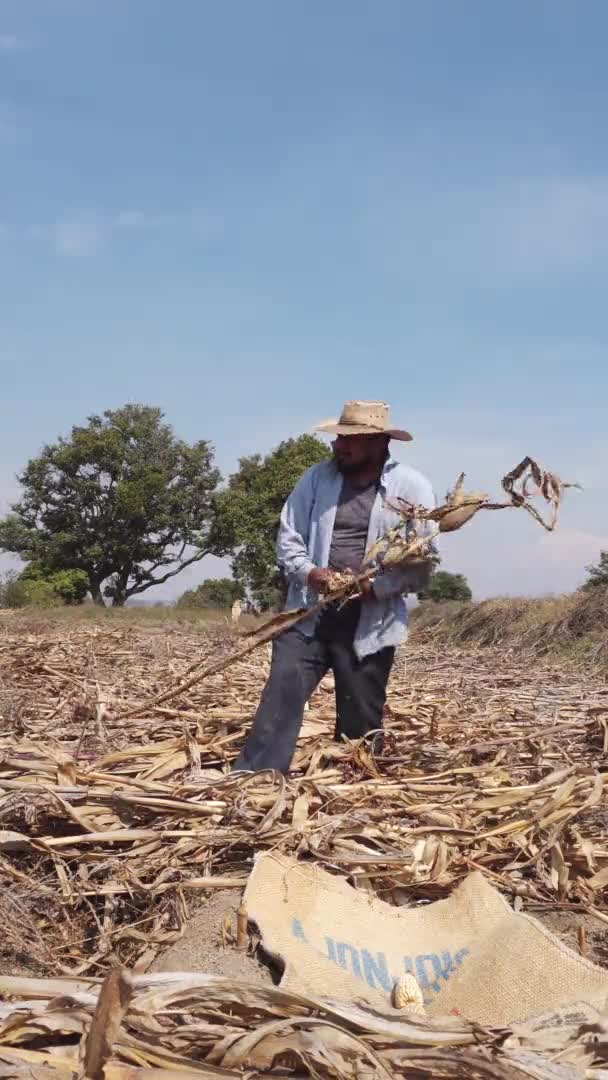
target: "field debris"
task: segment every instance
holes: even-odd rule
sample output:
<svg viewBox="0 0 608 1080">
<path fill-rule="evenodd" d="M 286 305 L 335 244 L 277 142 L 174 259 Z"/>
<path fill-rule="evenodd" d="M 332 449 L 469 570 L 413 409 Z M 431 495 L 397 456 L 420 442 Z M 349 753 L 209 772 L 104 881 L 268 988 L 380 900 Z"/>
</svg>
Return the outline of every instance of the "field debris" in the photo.
<svg viewBox="0 0 608 1080">
<path fill-rule="evenodd" d="M 466 1077 L 502 1080 L 601 1077 L 606 1073 L 590 1068 L 605 1061 L 606 1037 L 603 1019 L 587 1006 L 505 1028 L 492 1029 L 454 1017 L 431 1019 L 406 1010 L 387 1010 L 386 1014 L 365 1006 L 288 993 L 275 988 L 246 985 L 211 975 L 176 973 L 129 976 L 117 970 L 101 986 L 93 980 L 0 978 L 0 993 L 11 1000 L 0 1006 L 0 1066 L 5 1077 L 73 1078 L 76 1074 L 111 1080 L 169 1080 L 221 1077 L 306 1077 L 323 1078 Z M 89 1055 L 81 1068 L 79 1056 L 81 1045 Z M 94 1052 L 89 1050 L 95 1032 Z"/>
<path fill-rule="evenodd" d="M 256 850 L 274 851 L 311 861 L 394 904 L 414 904 L 447 896 L 472 870 L 481 870 L 510 901 L 541 918 L 558 913 L 585 918 L 585 946 L 593 960 L 608 966 L 608 798 L 608 691 L 604 682 L 560 665 L 518 662 L 509 648 L 472 652 L 422 642 L 398 658 L 389 688 L 384 756 L 375 757 L 365 743 L 332 743 L 335 712 L 330 682 L 312 698 L 290 776 L 228 774 L 253 714 L 270 663 L 268 647 L 177 693 L 170 703 L 158 701 L 167 685 L 185 686 L 184 673 L 201 660 L 216 664 L 234 652 L 234 631 L 168 623 L 158 627 L 0 618 L 0 908 L 3 926 L 0 956 L 4 995 L 1 1057 L 13 1073 L 40 1066 L 71 1070 L 97 1002 L 99 984 L 111 968 L 131 970 L 135 990 L 104 1073 L 108 1080 L 133 1080 L 140 1069 L 196 1071 L 199 1076 L 249 1067 L 264 1075 L 274 1063 L 282 1075 L 419 1076 L 544 1076 L 506 1053 L 512 1033 L 480 1032 L 453 1018 L 448 1037 L 440 1024 L 399 1011 L 399 1034 L 375 1013 L 345 1015 L 317 1002 L 302 1005 L 280 990 L 181 974 L 181 990 L 166 974 L 146 975 L 160 954 L 182 935 L 190 914 L 219 889 L 244 889 Z M 600 1060 L 606 1036 L 585 1049 L 582 1020 L 568 1028 L 568 1053 L 590 1064 Z M 38 992 L 27 978 L 19 991 L 8 977 L 37 976 Z M 41 985 L 39 978 L 70 979 Z"/>
</svg>

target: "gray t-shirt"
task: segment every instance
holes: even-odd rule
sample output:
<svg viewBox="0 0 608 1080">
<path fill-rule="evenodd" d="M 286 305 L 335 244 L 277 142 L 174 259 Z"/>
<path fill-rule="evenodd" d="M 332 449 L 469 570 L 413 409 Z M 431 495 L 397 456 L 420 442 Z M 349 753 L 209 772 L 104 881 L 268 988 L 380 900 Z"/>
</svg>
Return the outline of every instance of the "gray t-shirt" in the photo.
<svg viewBox="0 0 608 1080">
<path fill-rule="evenodd" d="M 356 486 L 345 475 L 337 509 L 329 556 L 329 568 L 333 570 L 350 570 L 356 573 L 360 571 L 366 548 L 370 516 L 379 486 L 378 481 L 374 481 L 362 488 Z"/>
</svg>

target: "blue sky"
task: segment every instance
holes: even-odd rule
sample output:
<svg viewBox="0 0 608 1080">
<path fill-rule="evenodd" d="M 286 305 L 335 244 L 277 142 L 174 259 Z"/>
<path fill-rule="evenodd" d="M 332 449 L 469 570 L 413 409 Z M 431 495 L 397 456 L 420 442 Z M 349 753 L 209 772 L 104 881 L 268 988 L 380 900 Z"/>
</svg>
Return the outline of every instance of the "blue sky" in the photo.
<svg viewBox="0 0 608 1080">
<path fill-rule="evenodd" d="M 221 468 L 228 472 L 240 454 L 266 449 L 338 410 L 346 396 L 390 400 L 395 420 L 414 431 L 416 442 L 399 453 L 431 476 L 440 495 L 463 468 L 472 486 L 495 490 L 502 474 L 528 452 L 586 488 L 567 499 L 558 535 L 547 537 L 522 514 L 496 514 L 444 542 L 445 565 L 467 573 L 477 594 L 560 592 L 575 586 L 608 540 L 608 454 L 605 432 L 608 256 L 608 77 L 605 66 L 608 8 L 602 1 L 488 4 L 486 0 L 310 0 L 304 4 L 257 0 L 0 0 L 0 355 L 4 409 L 0 433 L 0 500 L 4 506 L 15 491 L 14 474 L 41 445 L 92 413 L 132 400 L 161 405 L 180 437 L 213 439 Z M 196 575 L 220 569 L 212 562 Z"/>
</svg>

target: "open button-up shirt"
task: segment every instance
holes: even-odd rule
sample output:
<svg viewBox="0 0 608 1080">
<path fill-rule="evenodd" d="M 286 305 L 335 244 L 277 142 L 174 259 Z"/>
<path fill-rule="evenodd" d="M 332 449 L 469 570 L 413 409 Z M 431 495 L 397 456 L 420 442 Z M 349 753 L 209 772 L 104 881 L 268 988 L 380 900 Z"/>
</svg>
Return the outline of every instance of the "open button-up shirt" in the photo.
<svg viewBox="0 0 608 1080">
<path fill-rule="evenodd" d="M 335 519 L 343 478 L 332 460 L 312 467 L 303 474 L 283 507 L 277 541 L 277 558 L 288 579 L 287 609 L 313 607 L 318 601 L 318 594 L 306 584 L 312 569 L 327 567 Z M 373 596 L 361 605 L 361 614 L 354 642 L 355 652 L 360 659 L 388 646 L 397 647 L 406 638 L 408 616 L 405 595 L 421 589 L 428 579 L 429 569 L 414 563 L 411 567 L 381 569 L 374 581 Z M 432 509 L 437 505 L 430 482 L 418 471 L 389 458 L 384 466 L 377 495 L 370 516 L 367 543 L 367 549 L 400 522 L 399 515 L 386 504 L 385 500 L 401 499 L 413 505 Z M 318 616 L 312 616 L 299 624 L 299 630 L 308 636 L 313 635 Z M 418 533 L 435 538 L 438 529 L 433 523 L 425 523 Z"/>
</svg>

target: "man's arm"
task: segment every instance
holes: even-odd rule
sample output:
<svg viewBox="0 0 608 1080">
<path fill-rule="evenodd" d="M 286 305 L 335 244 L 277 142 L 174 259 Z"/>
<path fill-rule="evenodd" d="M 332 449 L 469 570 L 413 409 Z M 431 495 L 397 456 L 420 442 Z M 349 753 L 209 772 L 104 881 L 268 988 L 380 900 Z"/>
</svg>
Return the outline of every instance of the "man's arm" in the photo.
<svg viewBox="0 0 608 1080">
<path fill-rule="evenodd" d="M 311 514 L 314 496 L 313 482 L 314 468 L 304 473 L 290 494 L 281 512 L 276 548 L 278 562 L 288 577 L 295 579 L 303 586 L 307 584 L 310 573 L 316 569 L 308 554 L 308 546 Z"/>
<path fill-rule="evenodd" d="M 384 600 L 394 596 L 420 592 L 429 582 L 433 567 L 432 558 L 406 566 L 391 568 L 381 571 L 372 584 L 372 590 L 377 599 Z M 409 502 L 427 509 L 435 509 L 436 501 L 430 482 L 422 475 L 418 475 L 414 487 L 408 491 L 407 498 Z M 434 538 L 431 547 L 431 555 L 437 551 L 437 542 L 438 528 L 436 523 L 427 521 L 418 526 L 418 537 Z"/>
</svg>

